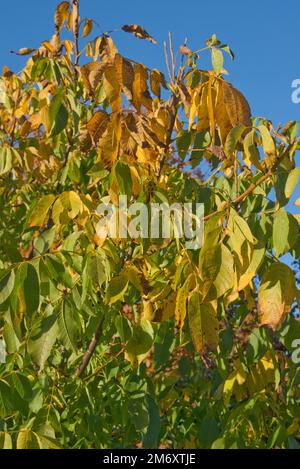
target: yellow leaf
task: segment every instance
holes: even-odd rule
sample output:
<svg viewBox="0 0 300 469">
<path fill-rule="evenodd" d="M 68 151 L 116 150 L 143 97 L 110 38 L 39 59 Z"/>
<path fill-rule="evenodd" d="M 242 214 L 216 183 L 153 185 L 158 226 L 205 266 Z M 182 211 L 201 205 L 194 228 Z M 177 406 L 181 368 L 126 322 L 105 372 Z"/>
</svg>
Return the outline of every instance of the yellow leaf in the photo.
<svg viewBox="0 0 300 469">
<path fill-rule="evenodd" d="M 96 112 L 90 120 L 87 125 L 87 130 L 94 144 L 96 145 L 106 129 L 109 121 L 109 117 L 107 113 L 101 110 Z"/>
<path fill-rule="evenodd" d="M 36 433 L 29 429 L 23 429 L 18 433 L 17 440 L 17 449 L 40 449 L 42 446 L 41 442 L 38 435 Z"/>
<path fill-rule="evenodd" d="M 236 89 L 229 83 L 220 78 L 217 81 L 217 95 L 215 113 L 217 125 L 218 124 L 223 145 L 225 144 L 228 133 L 233 128 L 241 124 L 247 127 L 251 125 L 250 117 L 251 113 L 249 105 L 243 94 Z"/>
<path fill-rule="evenodd" d="M 76 192 L 72 191 L 64 192 L 58 197 L 53 207 L 52 214 L 53 220 L 56 225 L 64 225 L 68 224 L 70 220 L 76 218 L 77 215 L 83 211 L 83 204 L 79 196 Z"/>
<path fill-rule="evenodd" d="M 132 65 L 129 60 L 123 58 L 120 54 L 115 54 L 114 65 L 115 63 L 117 81 L 119 85 L 122 89 L 125 95 L 130 102 L 132 99 L 132 89 L 134 78 L 134 70 Z"/>
<path fill-rule="evenodd" d="M 93 25 L 93 23 L 91 19 L 86 18 L 85 20 L 83 32 L 82 37 L 86 37 L 87 36 L 91 33 Z"/>
<path fill-rule="evenodd" d="M 195 279 L 194 274 L 189 274 L 182 287 L 178 290 L 176 298 L 175 311 L 175 319 L 177 327 L 182 328 L 184 324 L 185 319 L 187 310 L 186 307 L 186 302 L 191 289 L 193 288 L 195 281 Z"/>
<path fill-rule="evenodd" d="M 274 330 L 281 324 L 285 317 L 290 312 L 296 294 L 295 279 L 294 272 L 286 265 L 280 262 L 274 262 L 264 274 L 262 278 L 258 296 L 258 304 L 260 324 L 263 325 L 267 325 Z"/>
<path fill-rule="evenodd" d="M 163 86 L 167 90 L 167 86 L 164 75 L 159 71 L 155 69 L 152 69 L 150 73 L 150 84 L 152 92 L 160 99 L 161 95 L 161 92 L 160 87 Z"/>
<path fill-rule="evenodd" d="M 134 64 L 134 80 L 132 88 L 133 92 L 133 105 L 138 111 L 143 104 L 147 109 L 152 109 L 152 102 L 151 97 L 149 93 L 147 84 L 148 76 L 147 68 L 142 64 Z"/>
<path fill-rule="evenodd" d="M 197 352 L 203 352 L 205 348 L 216 349 L 218 342 L 218 334 L 219 326 L 216 311 L 212 303 L 201 303 L 201 298 L 199 292 L 194 292 L 188 303 L 188 314 L 190 331 L 194 346 Z"/>
<path fill-rule="evenodd" d="M 115 65 L 107 65 L 104 70 L 104 91 L 107 98 L 110 104 L 111 110 L 114 113 L 119 111 L 122 105 L 121 86 L 118 82 L 117 77 L 117 71 Z"/>
<path fill-rule="evenodd" d="M 215 118 L 215 114 L 213 96 L 213 84 L 214 76 L 210 73 L 208 85 L 207 103 L 207 107 L 210 126 L 210 131 L 212 139 L 212 143 L 214 146 L 215 142 L 215 129 L 216 125 Z"/>
<path fill-rule="evenodd" d="M 10 434 L 7 432 L 0 431 L 0 449 L 12 449 L 12 440 Z"/>
<path fill-rule="evenodd" d="M 28 225 L 31 227 L 37 226 L 41 226 L 45 223 L 45 219 L 50 208 L 54 202 L 56 198 L 56 196 L 52 194 L 50 194 L 42 197 L 37 203 L 33 210 L 29 219 Z"/>
<path fill-rule="evenodd" d="M 65 21 L 68 19 L 69 15 L 69 9 L 70 5 L 68 1 L 62 1 L 57 7 L 54 18 L 55 24 L 58 30 L 59 31 L 62 27 Z"/>
<path fill-rule="evenodd" d="M 95 91 L 103 76 L 103 64 L 99 62 L 91 62 L 81 67 L 80 71 L 82 80 L 85 87 L 90 94 L 94 95 Z"/>
</svg>

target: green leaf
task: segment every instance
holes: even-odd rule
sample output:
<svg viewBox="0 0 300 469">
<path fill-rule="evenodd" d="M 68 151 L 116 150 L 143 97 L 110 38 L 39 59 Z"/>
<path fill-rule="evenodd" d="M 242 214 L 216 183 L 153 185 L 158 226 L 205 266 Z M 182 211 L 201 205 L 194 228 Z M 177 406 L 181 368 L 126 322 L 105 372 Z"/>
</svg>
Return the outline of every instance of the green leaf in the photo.
<svg viewBox="0 0 300 469">
<path fill-rule="evenodd" d="M 148 410 L 149 418 L 149 422 L 146 434 L 144 436 L 142 442 L 142 447 L 150 449 L 153 448 L 157 448 L 159 442 L 160 426 L 160 412 L 158 407 L 153 397 L 149 395 L 147 397 Z"/>
<path fill-rule="evenodd" d="M 68 300 L 62 302 L 61 306 L 58 311 L 58 321 L 59 335 L 65 347 L 69 350 L 71 349 L 75 351 L 77 342 L 77 330 L 75 314 L 74 310 L 75 306 L 71 304 Z"/>
<path fill-rule="evenodd" d="M 149 321 L 143 319 L 140 325 L 135 325 L 133 329 L 133 334 L 131 338 L 128 342 L 126 346 L 126 351 L 131 354 L 135 356 L 141 355 L 147 353 L 150 349 L 152 345 L 153 341 L 153 331 L 151 325 Z"/>
<path fill-rule="evenodd" d="M 14 271 L 12 271 L 8 273 L 0 280 L 0 304 L 4 303 L 9 297 L 14 289 L 15 277 Z"/>
<path fill-rule="evenodd" d="M 299 232 L 299 225 L 297 221 L 291 214 L 287 213 L 284 209 L 280 209 L 274 216 L 273 233 L 273 244 L 276 256 L 279 257 L 286 253 L 293 247 L 296 242 L 298 238 Z"/>
<path fill-rule="evenodd" d="M 112 182 L 115 177 L 116 177 L 118 182 L 119 194 L 123 194 L 128 196 L 129 197 L 132 193 L 132 182 L 131 173 L 128 164 L 118 161 L 115 166 L 112 172 L 111 178 Z"/>
<path fill-rule="evenodd" d="M 55 136 L 62 132 L 66 126 L 68 121 L 68 112 L 66 108 L 62 103 L 62 99 L 63 97 L 62 93 L 57 93 L 52 99 L 51 103 L 49 107 L 49 119 L 51 131 L 51 136 Z"/>
<path fill-rule="evenodd" d="M 275 156 L 276 154 L 276 148 L 274 140 L 271 135 L 268 129 L 265 125 L 259 125 L 257 128 L 260 132 L 262 140 L 263 148 L 266 156 Z"/>
<path fill-rule="evenodd" d="M 27 262 L 21 264 L 17 272 L 15 289 L 13 295 L 13 306 L 15 311 L 17 310 L 18 304 L 20 301 L 24 309 L 24 314 L 30 319 L 33 315 L 33 314 L 37 312 L 39 308 L 40 298 L 40 288 L 39 277 L 37 272 L 34 266 L 31 263 Z"/>
<path fill-rule="evenodd" d="M 243 125 L 239 125 L 230 130 L 226 139 L 224 150 L 227 157 L 229 158 L 233 157 L 236 147 L 245 130 L 246 127 Z"/>
<path fill-rule="evenodd" d="M 256 167 L 257 169 L 262 170 L 262 169 L 261 165 L 259 161 L 260 159 L 260 155 L 257 147 L 256 140 L 256 133 L 255 129 L 251 129 L 247 134 L 244 139 L 243 146 L 244 144 L 244 151 L 243 160 L 249 169 L 252 165 Z"/>
<path fill-rule="evenodd" d="M 127 290 L 129 281 L 128 280 L 123 274 L 116 276 L 111 280 L 106 292 L 105 302 L 108 304 L 112 304 L 120 300 L 122 300 Z"/>
<path fill-rule="evenodd" d="M 58 336 L 59 331 L 57 321 L 57 316 L 54 314 L 45 318 L 39 323 L 35 327 L 30 336 L 27 344 L 27 348 L 32 360 L 39 366 L 40 370 L 42 370 L 51 352 L 53 346 Z"/>
<path fill-rule="evenodd" d="M 11 414 L 13 412 L 14 408 L 13 395 L 11 387 L 8 385 L 6 381 L 2 380 L 0 380 L 0 418 L 5 418 Z"/>
<path fill-rule="evenodd" d="M 191 144 L 192 138 L 192 133 L 186 130 L 182 130 L 177 136 L 176 141 L 177 152 L 181 159 L 185 160 L 184 159 L 188 151 Z"/>
<path fill-rule="evenodd" d="M 288 439 L 288 435 L 286 430 L 284 426 L 280 424 L 273 433 L 269 439 L 267 443 L 267 448 L 271 449 L 277 446 L 279 446 Z"/>
<path fill-rule="evenodd" d="M 212 47 L 211 50 L 211 55 L 213 68 L 216 75 L 220 75 L 222 73 L 223 69 L 224 61 L 223 54 L 221 50 L 214 47 Z"/>
<path fill-rule="evenodd" d="M 289 174 L 286 182 L 285 189 L 285 195 L 287 199 L 289 199 L 293 193 L 297 185 L 300 174 L 300 167 L 295 167 L 297 168 L 292 169 Z"/>
<path fill-rule="evenodd" d="M 293 352 L 293 343 L 295 340 L 299 340 L 300 336 L 300 321 L 292 317 L 289 317 L 287 323 L 285 321 L 283 326 L 280 330 L 280 340 L 284 345 L 290 352 Z"/>
<path fill-rule="evenodd" d="M 130 322 L 126 317 L 120 315 L 116 317 L 115 322 L 116 328 L 119 336 L 121 340 L 121 342 L 127 342 L 132 336 L 132 326 Z"/>
</svg>

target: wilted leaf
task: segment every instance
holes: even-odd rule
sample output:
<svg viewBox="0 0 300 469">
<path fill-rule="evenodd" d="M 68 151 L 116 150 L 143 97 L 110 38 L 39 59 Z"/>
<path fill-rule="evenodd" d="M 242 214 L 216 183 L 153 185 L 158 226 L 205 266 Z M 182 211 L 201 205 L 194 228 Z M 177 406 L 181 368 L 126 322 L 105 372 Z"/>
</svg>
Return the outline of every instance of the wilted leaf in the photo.
<svg viewBox="0 0 300 469">
<path fill-rule="evenodd" d="M 134 34 L 137 38 L 142 39 L 146 39 L 151 42 L 155 44 L 158 42 L 146 32 L 145 29 L 140 26 L 136 24 L 132 24 L 130 25 L 126 25 L 122 26 L 122 30 L 126 32 L 128 32 Z"/>
<path fill-rule="evenodd" d="M 69 17 L 69 13 L 70 3 L 67 1 L 62 1 L 57 7 L 54 17 L 55 24 L 58 30 L 59 31 L 62 27 L 64 23 L 68 18 Z"/>
<path fill-rule="evenodd" d="M 86 18 L 84 23 L 84 27 L 82 37 L 86 37 L 87 36 L 91 33 L 93 25 L 93 23 L 91 19 Z"/>
</svg>

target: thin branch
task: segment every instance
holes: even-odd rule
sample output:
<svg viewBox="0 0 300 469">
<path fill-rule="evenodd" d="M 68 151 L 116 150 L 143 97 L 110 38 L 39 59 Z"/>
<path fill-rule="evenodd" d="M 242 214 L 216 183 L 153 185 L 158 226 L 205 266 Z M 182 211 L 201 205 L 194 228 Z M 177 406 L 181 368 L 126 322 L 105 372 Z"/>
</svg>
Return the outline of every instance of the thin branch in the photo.
<svg viewBox="0 0 300 469">
<path fill-rule="evenodd" d="M 77 66 L 78 64 L 80 55 L 79 50 L 79 1 L 81 0 L 72 0 L 73 14 L 73 27 L 74 37 L 75 57 L 75 61 L 74 65 Z"/>
<path fill-rule="evenodd" d="M 209 214 L 203 218 L 203 221 L 207 221 L 215 215 L 224 211 L 232 205 L 230 204 L 237 205 L 241 202 L 249 195 L 261 184 L 271 177 L 273 175 L 274 171 L 278 166 L 284 158 L 286 155 L 286 153 L 284 153 L 281 158 L 279 158 L 275 165 L 266 173 L 254 183 L 250 184 L 250 186 L 240 195 L 233 200 L 230 200 L 224 204 L 217 210 Z"/>
<path fill-rule="evenodd" d="M 172 73 L 172 79 L 174 82 L 175 78 L 175 70 L 176 64 L 174 54 L 172 38 L 171 32 L 169 32 L 169 46 L 171 59 Z"/>
<path fill-rule="evenodd" d="M 171 70 L 170 66 L 168 53 L 167 46 L 166 42 L 164 40 L 164 49 L 166 64 L 169 77 L 171 84 L 173 83 L 172 77 Z"/>
<path fill-rule="evenodd" d="M 82 361 L 76 372 L 76 377 L 80 377 L 88 365 L 91 359 L 93 354 L 102 334 L 103 325 L 104 319 L 104 314 L 103 316 L 99 322 L 95 332 L 87 350 L 83 357 Z"/>
<path fill-rule="evenodd" d="M 95 332 L 86 352 L 83 357 L 81 363 L 76 372 L 76 377 L 81 377 L 82 374 L 87 367 L 90 361 L 102 335 L 104 319 L 105 319 L 105 315 L 103 315 L 99 322 Z M 126 262 L 130 261 L 133 255 L 134 247 L 134 241 L 132 240 L 127 253 L 123 261 L 123 266 Z"/>
</svg>

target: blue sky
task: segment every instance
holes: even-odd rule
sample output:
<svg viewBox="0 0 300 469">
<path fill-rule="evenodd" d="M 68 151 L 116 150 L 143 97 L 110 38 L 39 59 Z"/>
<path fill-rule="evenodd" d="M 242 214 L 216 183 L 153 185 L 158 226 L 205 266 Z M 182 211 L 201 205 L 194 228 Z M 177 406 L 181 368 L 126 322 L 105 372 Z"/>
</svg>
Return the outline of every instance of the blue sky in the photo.
<svg viewBox="0 0 300 469">
<path fill-rule="evenodd" d="M 234 63 L 227 59 L 225 66 L 230 73 L 228 79 L 244 93 L 250 103 L 253 115 L 260 115 L 271 119 L 275 125 L 291 120 L 300 120 L 300 104 L 292 104 L 291 95 L 292 91 L 291 84 L 294 79 L 300 78 L 300 30 L 299 26 L 300 10 L 300 0 L 253 0 L 249 3 L 238 0 L 216 0 L 212 2 L 199 0 L 190 0 L 186 3 L 182 0 L 152 0 L 148 2 L 135 0 L 81 0 L 81 17 L 91 17 L 100 24 L 99 32 L 120 28 L 123 24 L 134 23 L 140 24 L 158 40 L 158 45 L 139 40 L 121 31 L 112 34 L 121 54 L 142 61 L 150 67 L 164 68 L 163 40 L 167 38 L 168 31 L 172 32 L 176 49 L 188 37 L 191 50 L 199 49 L 212 33 L 216 33 L 221 40 L 229 44 L 235 53 L 236 57 Z M 50 38 L 53 32 L 53 13 L 58 2 L 54 0 L 14 0 L 9 2 L 2 2 L 0 25 L 0 66 L 7 65 L 16 72 L 23 67 L 24 58 L 10 54 L 10 49 L 17 50 L 22 47 L 36 47 L 42 41 Z M 203 68 L 208 66 L 208 55 L 203 56 Z M 299 208 L 290 206 L 293 213 L 299 212 Z M 300 196 L 299 186 L 296 196 Z"/>
</svg>

